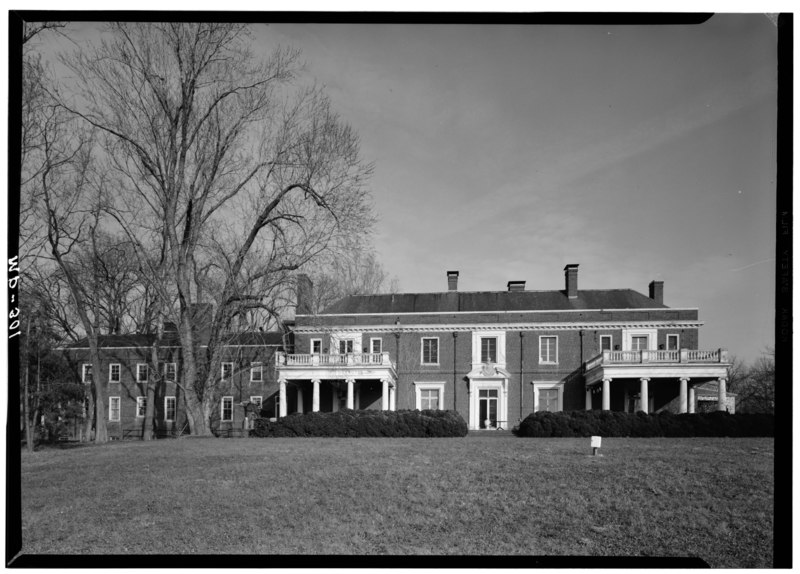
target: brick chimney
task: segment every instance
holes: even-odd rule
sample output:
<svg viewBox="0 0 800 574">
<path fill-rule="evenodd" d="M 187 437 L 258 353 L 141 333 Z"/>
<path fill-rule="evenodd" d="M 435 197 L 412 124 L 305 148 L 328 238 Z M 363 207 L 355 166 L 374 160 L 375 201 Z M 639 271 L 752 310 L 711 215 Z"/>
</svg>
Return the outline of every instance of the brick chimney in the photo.
<svg viewBox="0 0 800 574">
<path fill-rule="evenodd" d="M 509 292 L 516 292 L 525 290 L 525 281 L 509 281 L 507 284 L 507 288 Z"/>
<path fill-rule="evenodd" d="M 654 281 L 656 280 L 650 282 L 649 287 L 649 297 L 659 304 L 663 304 L 663 281 Z"/>
<path fill-rule="evenodd" d="M 457 291 L 458 287 L 458 283 L 459 271 L 447 271 L 448 289 L 450 291 Z"/>
<path fill-rule="evenodd" d="M 298 274 L 296 278 L 296 301 L 297 299 L 296 312 L 297 315 L 308 315 L 313 313 L 312 297 L 313 295 L 313 284 L 310 278 L 307 274 Z"/>
<path fill-rule="evenodd" d="M 578 286 L 578 264 L 567 264 L 564 269 L 565 273 L 565 291 L 569 299 L 577 298 Z"/>
</svg>

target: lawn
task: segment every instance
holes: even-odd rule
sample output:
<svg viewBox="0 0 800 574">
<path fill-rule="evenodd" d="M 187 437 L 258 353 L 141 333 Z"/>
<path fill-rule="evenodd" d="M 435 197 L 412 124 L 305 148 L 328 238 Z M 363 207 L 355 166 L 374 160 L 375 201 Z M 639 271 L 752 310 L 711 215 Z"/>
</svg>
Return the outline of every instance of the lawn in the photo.
<svg viewBox="0 0 800 574">
<path fill-rule="evenodd" d="M 772 563 L 773 493 L 773 439 L 704 438 L 603 439 L 602 456 L 591 457 L 588 439 L 526 439 L 488 434 L 449 439 L 188 439 L 117 443 L 60 450 L 44 450 L 22 456 L 23 554 L 149 553 L 306 554 L 496 554 L 619 556 L 698 556 L 714 567 L 770 567 Z"/>
</svg>

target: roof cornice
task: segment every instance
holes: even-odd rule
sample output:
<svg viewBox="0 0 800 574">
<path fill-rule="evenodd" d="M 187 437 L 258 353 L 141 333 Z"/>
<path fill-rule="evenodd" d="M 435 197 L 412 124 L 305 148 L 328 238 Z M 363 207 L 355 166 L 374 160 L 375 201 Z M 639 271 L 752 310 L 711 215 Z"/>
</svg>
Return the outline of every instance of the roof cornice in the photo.
<svg viewBox="0 0 800 574">
<path fill-rule="evenodd" d="M 427 332 L 462 332 L 482 330 L 528 331 L 599 330 L 658 328 L 698 328 L 704 324 L 702 321 L 690 320 L 660 321 L 619 321 L 597 322 L 559 322 L 537 323 L 486 323 L 464 324 L 415 324 L 351 325 L 347 326 L 335 325 L 321 325 L 296 327 L 293 332 L 302 334 L 317 333 L 340 333 L 355 332 L 388 333 Z"/>
</svg>

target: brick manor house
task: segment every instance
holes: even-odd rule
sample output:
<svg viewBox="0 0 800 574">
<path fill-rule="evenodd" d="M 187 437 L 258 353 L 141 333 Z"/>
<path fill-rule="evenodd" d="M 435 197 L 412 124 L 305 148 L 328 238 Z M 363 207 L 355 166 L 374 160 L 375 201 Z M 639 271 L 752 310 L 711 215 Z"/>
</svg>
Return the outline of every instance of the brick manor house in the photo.
<svg viewBox="0 0 800 574">
<path fill-rule="evenodd" d="M 366 295 L 346 297 L 315 315 L 309 309 L 313 285 L 306 275 L 298 275 L 296 316 L 278 332 L 231 334 L 225 350 L 225 358 L 219 375 L 223 388 L 214 428 L 221 432 L 246 426 L 245 417 L 260 407 L 262 416 L 281 417 L 294 412 L 336 411 L 342 408 L 369 409 L 456 409 L 473 429 L 511 428 L 533 411 L 595 409 L 631 412 L 734 410 L 734 398 L 726 393 L 728 358 L 726 349 L 700 350 L 698 345 L 700 322 L 697 308 L 668 308 L 663 301 L 663 281 L 650 282 L 648 296 L 630 289 L 578 290 L 578 264 L 566 265 L 564 290 L 526 291 L 524 281 L 509 281 L 506 290 L 486 292 L 458 291 L 458 271 L 447 271 L 447 292 Z M 101 337 L 104 381 L 107 385 L 109 435 L 136 436 L 143 424 L 149 340 L 143 335 Z M 170 432 L 185 426 L 179 386 L 175 383 L 181 371 L 177 333 L 168 330 L 161 345 L 166 382 L 156 394 L 156 430 Z M 91 375 L 87 349 L 79 344 L 69 349 L 84 381 Z"/>
</svg>

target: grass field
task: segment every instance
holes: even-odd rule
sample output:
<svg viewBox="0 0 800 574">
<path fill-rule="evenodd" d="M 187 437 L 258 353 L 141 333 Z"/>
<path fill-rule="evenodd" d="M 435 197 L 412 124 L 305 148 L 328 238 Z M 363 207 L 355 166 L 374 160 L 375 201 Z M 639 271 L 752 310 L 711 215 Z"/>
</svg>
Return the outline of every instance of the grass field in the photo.
<svg viewBox="0 0 800 574">
<path fill-rule="evenodd" d="M 60 450 L 46 450 L 22 455 L 23 553 L 28 554 L 56 553 L 397 554 L 500 554 L 626 556 L 698 556 L 714 567 L 770 567 L 772 562 L 773 492 L 773 439 L 688 438 L 684 439 L 603 439 L 602 456 L 591 457 L 588 439 L 526 439 L 488 434 L 455 439 L 191 439 L 117 443 Z"/>
</svg>

